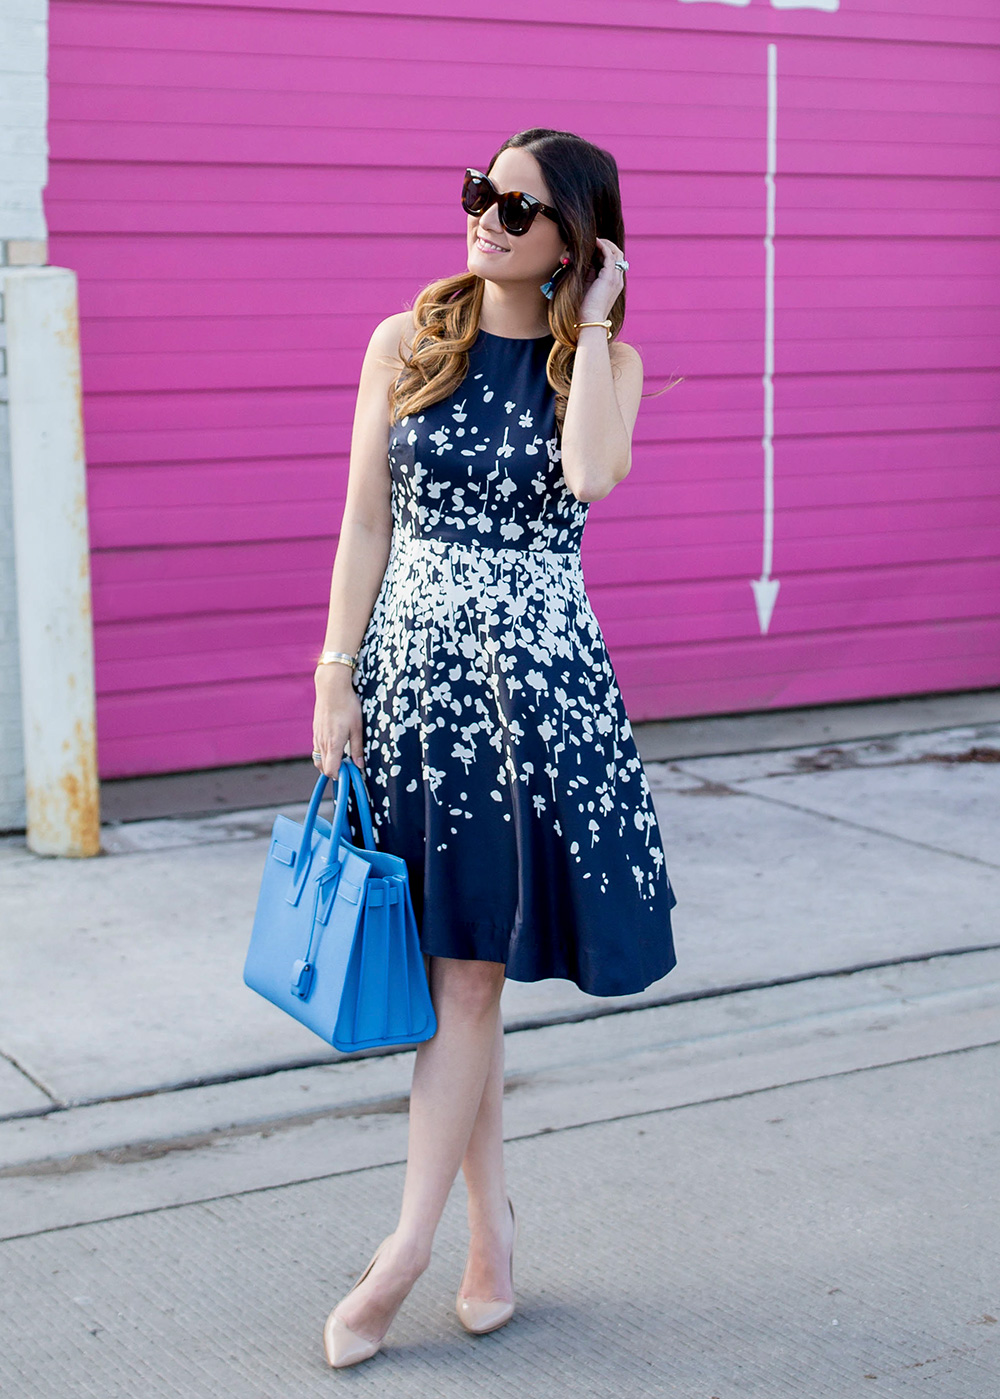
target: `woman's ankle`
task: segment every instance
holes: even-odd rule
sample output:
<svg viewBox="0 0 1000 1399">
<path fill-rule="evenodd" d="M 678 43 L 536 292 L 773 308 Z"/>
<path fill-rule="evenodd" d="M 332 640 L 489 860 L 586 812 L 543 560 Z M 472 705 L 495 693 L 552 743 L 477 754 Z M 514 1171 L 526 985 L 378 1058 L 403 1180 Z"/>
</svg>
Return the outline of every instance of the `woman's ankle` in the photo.
<svg viewBox="0 0 1000 1399">
<path fill-rule="evenodd" d="M 392 1253 L 395 1266 L 414 1282 L 428 1269 L 431 1259 L 431 1243 L 422 1237 L 407 1234 L 398 1228 L 394 1235 Z"/>
<path fill-rule="evenodd" d="M 480 1201 L 470 1197 L 467 1214 L 470 1234 L 474 1237 L 483 1235 L 505 1237 L 513 1225 L 507 1196 L 504 1192 L 499 1200 Z"/>
</svg>

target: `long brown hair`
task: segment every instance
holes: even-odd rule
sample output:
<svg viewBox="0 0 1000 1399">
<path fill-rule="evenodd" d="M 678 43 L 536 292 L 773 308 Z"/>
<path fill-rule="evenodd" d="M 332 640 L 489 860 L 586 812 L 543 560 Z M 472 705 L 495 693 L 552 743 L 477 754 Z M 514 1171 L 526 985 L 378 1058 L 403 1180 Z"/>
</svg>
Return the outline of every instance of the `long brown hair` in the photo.
<svg viewBox="0 0 1000 1399">
<path fill-rule="evenodd" d="M 554 205 L 559 213 L 570 261 L 568 272 L 561 278 L 548 305 L 548 319 L 554 342 L 547 361 L 547 378 L 556 395 L 556 420 L 562 424 L 570 387 L 578 333 L 575 329 L 598 236 L 609 239 L 624 250 L 625 238 L 617 164 L 611 154 L 574 134 L 536 127 L 512 135 L 491 158 L 487 174 L 503 151 L 511 147 L 526 149 L 538 162 Z M 458 387 L 468 372 L 470 349 L 478 333 L 484 286 L 480 276 L 468 271 L 434 281 L 420 292 L 413 306 L 414 335 L 401 372 L 390 391 L 390 416 L 393 423 L 445 398 Z M 624 290 L 609 313 L 613 338 L 620 331 L 625 315 Z"/>
</svg>

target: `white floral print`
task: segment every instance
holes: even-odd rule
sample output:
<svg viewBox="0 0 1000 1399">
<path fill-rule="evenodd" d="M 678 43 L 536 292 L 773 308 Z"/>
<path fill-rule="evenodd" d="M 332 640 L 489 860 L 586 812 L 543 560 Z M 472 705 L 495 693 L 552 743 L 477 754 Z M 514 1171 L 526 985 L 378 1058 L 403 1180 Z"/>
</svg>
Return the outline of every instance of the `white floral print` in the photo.
<svg viewBox="0 0 1000 1399">
<path fill-rule="evenodd" d="M 652 798 L 604 639 L 584 585 L 580 545 L 589 506 L 571 494 L 562 475 L 552 395 L 543 371 L 549 342 L 513 341 L 481 335 L 470 357 L 470 372 L 453 397 L 395 425 L 390 436 L 393 532 L 386 570 L 359 653 L 355 679 L 363 710 L 366 773 L 378 843 L 407 857 L 424 951 L 502 960 L 514 980 L 566 975 L 594 994 L 613 994 L 647 985 L 675 965 L 669 913 L 676 901 L 667 873 Z M 467 458 L 447 451 L 455 423 L 476 428 L 481 452 Z"/>
</svg>

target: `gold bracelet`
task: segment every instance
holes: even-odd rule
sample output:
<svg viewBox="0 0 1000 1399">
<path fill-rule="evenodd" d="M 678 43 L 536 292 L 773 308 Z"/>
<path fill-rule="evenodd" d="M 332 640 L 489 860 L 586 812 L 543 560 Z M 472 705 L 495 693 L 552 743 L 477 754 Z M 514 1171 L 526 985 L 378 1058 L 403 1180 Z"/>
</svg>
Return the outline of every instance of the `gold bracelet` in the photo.
<svg viewBox="0 0 1000 1399">
<path fill-rule="evenodd" d="M 605 320 L 593 322 L 576 323 L 576 328 L 579 329 L 588 326 L 601 326 L 606 328 L 608 341 L 612 340 L 612 322 L 609 318 Z"/>
<path fill-rule="evenodd" d="M 353 671 L 357 663 L 357 652 L 353 655 L 345 652 L 335 651 L 330 650 L 322 653 L 316 662 L 317 666 L 338 662 L 349 665 Z"/>
</svg>

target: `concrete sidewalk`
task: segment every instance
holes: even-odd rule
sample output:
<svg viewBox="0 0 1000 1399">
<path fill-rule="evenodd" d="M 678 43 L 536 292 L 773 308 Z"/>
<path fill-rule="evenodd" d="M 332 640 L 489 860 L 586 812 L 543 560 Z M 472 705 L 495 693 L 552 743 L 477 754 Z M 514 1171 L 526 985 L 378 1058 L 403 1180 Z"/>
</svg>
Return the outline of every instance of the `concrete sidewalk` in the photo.
<svg viewBox="0 0 1000 1399">
<path fill-rule="evenodd" d="M 82 863 L 37 859 L 14 837 L 0 843 L 0 989 L 0 1392 L 24 1399 L 64 1396 L 295 1399 L 346 1385 L 386 1395 L 669 1395 L 689 1399 L 855 1399 L 858 1394 L 994 1399 L 1000 1391 L 1000 1225 L 995 1178 L 1000 1058 L 1000 717 L 985 699 L 975 720 L 920 732 L 844 737 L 833 716 L 822 741 L 781 750 L 770 739 L 743 753 L 646 761 L 677 893 L 678 969 L 641 996 L 615 1002 L 587 998 L 566 983 L 507 984 L 507 1130 L 511 1189 L 522 1220 L 516 1320 L 491 1338 L 467 1337 L 450 1309 L 462 1264 L 462 1183 L 449 1201 L 432 1267 L 400 1312 L 381 1355 L 359 1370 L 332 1375 L 318 1345 L 322 1324 L 395 1215 L 405 1155 L 410 1052 L 345 1060 L 243 987 L 240 975 L 273 809 L 116 824 L 105 829 L 106 857 Z"/>
<path fill-rule="evenodd" d="M 354 1279 L 397 1211 L 403 1167 L 399 1164 L 214 1199 L 27 1237 L 0 1245 L 0 1389 L 19 1398 L 298 1399 L 331 1393 L 469 1399 L 485 1396 L 674 1396 L 678 1399 L 891 1399 L 994 1399 L 1000 1387 L 996 1182 L 996 1088 L 1000 1051 L 993 1047 L 680 1108 L 523 1136 L 508 1145 L 509 1186 L 523 1222 L 514 1268 L 518 1307 L 512 1323 L 490 1337 L 464 1336 L 452 1308 L 464 1250 L 462 1187 L 449 1200 L 431 1267 L 402 1307 L 378 1357 L 343 1375 L 327 1370 L 319 1344 L 323 1318 Z"/>
<path fill-rule="evenodd" d="M 1000 842 L 997 826 L 1000 736 L 998 721 L 915 734 L 740 755 L 646 763 L 679 902 L 675 915 L 678 967 L 662 982 L 622 1004 L 643 1004 L 965 948 L 1000 945 Z M 106 856 L 83 862 L 33 857 L 18 837 L 0 842 L 0 894 L 5 914 L 0 956 L 0 1117 L 337 1060 L 336 1052 L 242 985 L 242 967 L 274 811 L 269 809 L 190 819 L 163 819 L 105 827 Z M 605 1012 L 621 1002 L 585 996 L 568 982 L 508 983 L 503 996 L 507 1025 L 516 1027 Z M 282 808 L 301 820 L 304 804 Z"/>
<path fill-rule="evenodd" d="M 514 1273 L 519 1307 L 509 1327 L 487 1338 L 465 1336 L 451 1308 L 463 1261 L 463 1187 L 459 1181 L 445 1211 L 432 1265 L 401 1309 L 380 1355 L 354 1372 L 330 1373 L 319 1346 L 323 1317 L 348 1288 L 397 1211 L 404 1165 L 406 1070 L 397 1056 L 275 1076 L 269 1122 L 50 1160 L 27 1160 L 1 1173 L 0 1392 L 26 1398 L 297 1399 L 352 1387 L 357 1393 L 463 1399 L 520 1394 L 549 1398 L 667 1395 L 685 1399 L 856 1399 L 856 1395 L 994 1399 L 1000 1386 L 1000 1230 L 995 1165 L 998 1112 L 1000 953 L 978 954 L 512 1033 L 506 1118 L 508 1178 L 522 1224 Z M 14 1155 L 15 1133 L 95 1108 L 8 1124 L 3 1155 Z M 234 1103 L 200 1104 L 209 1123 Z"/>
</svg>

